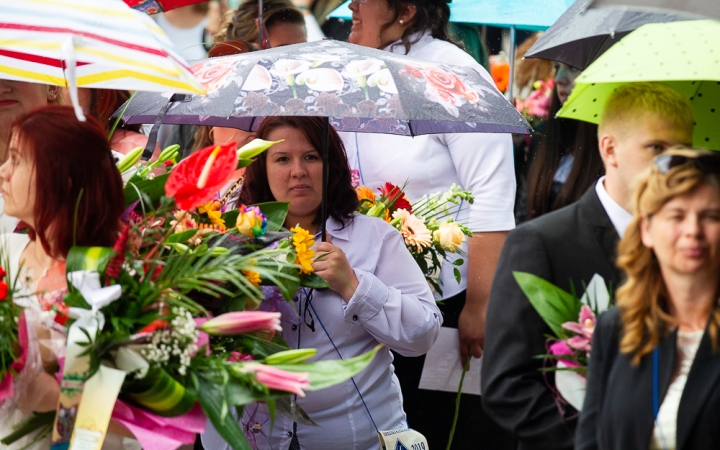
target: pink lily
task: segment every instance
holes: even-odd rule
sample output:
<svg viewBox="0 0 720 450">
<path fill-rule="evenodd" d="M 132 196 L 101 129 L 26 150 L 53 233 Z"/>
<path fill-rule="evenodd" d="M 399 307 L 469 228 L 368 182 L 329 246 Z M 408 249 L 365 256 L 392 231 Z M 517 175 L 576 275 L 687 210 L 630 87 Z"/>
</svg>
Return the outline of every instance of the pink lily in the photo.
<svg viewBox="0 0 720 450">
<path fill-rule="evenodd" d="M 201 329 L 209 334 L 216 335 L 233 335 L 261 331 L 282 331 L 280 324 L 281 313 L 275 312 L 251 311 L 238 311 L 224 314 L 209 320 L 202 325 Z"/>
<path fill-rule="evenodd" d="M 559 340 L 550 345 L 549 350 L 551 354 L 557 356 L 566 355 L 570 357 L 575 353 L 573 351 L 568 344 L 564 341 Z M 571 359 L 573 358 L 564 359 L 566 358 L 559 358 L 559 360 L 564 362 L 568 367 L 576 367 L 581 365 Z"/>
<path fill-rule="evenodd" d="M 294 393 L 295 394 L 305 398 L 304 389 L 310 388 L 309 373 L 296 373 L 257 363 L 250 363 L 244 365 L 241 369 L 242 372 L 253 373 L 259 383 L 271 389 Z"/>
<path fill-rule="evenodd" d="M 589 353 L 591 349 L 591 340 L 581 335 L 577 335 L 570 338 L 566 341 L 571 348 Z"/>
</svg>

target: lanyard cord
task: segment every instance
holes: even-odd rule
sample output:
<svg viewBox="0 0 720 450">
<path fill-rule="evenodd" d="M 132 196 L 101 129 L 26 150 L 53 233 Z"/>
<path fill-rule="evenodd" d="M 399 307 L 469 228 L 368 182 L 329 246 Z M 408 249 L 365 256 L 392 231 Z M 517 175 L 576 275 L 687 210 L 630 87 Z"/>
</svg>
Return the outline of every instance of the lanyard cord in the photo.
<svg viewBox="0 0 720 450">
<path fill-rule="evenodd" d="M 314 314 L 326 335 L 330 341 L 333 347 L 341 360 L 345 360 L 328 332 L 323 323 L 320 317 L 316 311 L 312 303 L 307 303 L 309 304 L 305 307 L 309 306 Z M 350 378 L 362 402 L 365 409 L 366 410 L 375 430 L 379 433 L 379 430 L 359 389 L 353 377 Z M 305 291 L 304 287 L 302 291 Z"/>
<path fill-rule="evenodd" d="M 652 366 L 653 371 L 652 378 L 652 397 L 654 422 L 661 440 L 662 448 L 666 450 L 668 449 L 664 434 L 660 425 L 657 419 L 659 414 L 659 406 L 660 408 L 659 399 L 659 353 L 657 347 L 653 350 L 652 357 Z"/>
</svg>

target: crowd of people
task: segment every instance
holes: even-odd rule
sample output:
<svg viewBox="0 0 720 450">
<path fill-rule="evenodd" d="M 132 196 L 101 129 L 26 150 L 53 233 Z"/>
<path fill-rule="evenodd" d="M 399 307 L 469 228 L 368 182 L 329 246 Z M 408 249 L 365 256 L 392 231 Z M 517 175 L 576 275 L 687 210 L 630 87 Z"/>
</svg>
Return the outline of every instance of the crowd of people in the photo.
<svg viewBox="0 0 720 450">
<path fill-rule="evenodd" d="M 370 365 L 350 380 L 296 400 L 317 426 L 305 425 L 256 403 L 235 416 L 258 449 L 377 449 L 379 431 L 411 428 L 423 434 L 432 449 L 445 447 L 454 429 L 453 449 L 720 449 L 720 429 L 713 424 L 720 406 L 720 341 L 720 154 L 692 148 L 694 119 L 689 101 L 663 83 L 628 83 L 611 93 L 597 125 L 554 116 L 569 97 L 579 70 L 557 63 L 548 117 L 518 157 L 511 135 L 504 133 L 446 133 L 412 137 L 325 131 L 318 117 L 266 117 L 256 132 L 209 126 L 166 126 L 152 158 L 167 144 L 180 143 L 183 157 L 211 144 L 246 143 L 256 138 L 278 142 L 242 172 L 243 180 L 230 205 L 249 205 L 273 201 L 289 203 L 284 228 L 301 227 L 317 238 L 316 251 L 330 256 L 314 260 L 313 269 L 330 287 L 324 290 L 300 288 L 291 302 L 298 316 L 283 317 L 282 339 L 292 348 L 316 347 L 318 360 L 350 358 L 384 345 Z M 41 315 L 67 287 L 65 260 L 72 245 L 112 247 L 120 230 L 125 201 L 113 151 L 125 154 L 148 141 L 138 125 L 114 129 L 110 116 L 129 99 L 128 91 L 80 89 L 80 103 L 88 119 L 79 123 L 62 87 L 0 79 L 0 139 L 3 259 L 14 273 L 22 268 L 21 291 L 38 294 L 23 304 L 28 314 Z M 359 214 L 354 178 L 363 186 L 379 187 L 389 182 L 402 187 L 410 202 L 458 184 L 472 193 L 475 202 L 462 205 L 456 218 L 475 234 L 463 246 L 468 258 L 456 271 L 452 258 L 441 267 L 442 294 L 432 291 L 396 229 L 382 220 Z M 581 291 L 597 274 L 609 285 L 614 305 L 594 322 L 585 401 L 580 411 L 561 398 L 543 359 L 551 330 L 515 280 L 516 272 L 529 272 L 569 292 Z M 492 84 L 490 73 L 449 32 L 450 9 L 445 0 L 352 0 L 351 43 L 434 62 L 470 67 Z M 165 30 L 181 27 L 189 58 L 224 56 L 303 42 L 322 31 L 306 6 L 286 0 L 263 0 L 264 20 L 258 21 L 258 0 L 246 0 L 212 21 L 192 8 L 176 19 L 168 12 L 157 21 Z M 456 330 L 460 363 L 482 357 L 481 396 L 419 388 L 426 358 L 443 327 Z M 60 385 L 38 345 L 29 354 L 17 395 L 0 409 L 0 436 L 33 413 L 55 410 Z M 140 448 L 127 429 L 113 425 L 103 448 Z M 231 448 L 219 432 L 210 425 L 194 446 L 210 450 Z M 20 440 L 12 448 L 48 448 L 48 441 Z M 323 185 L 322 147 L 328 142 L 328 185 Z M 327 222 L 321 225 L 322 191 L 327 192 Z M 190 36 L 213 44 L 199 49 Z M 46 339 L 30 331 L 29 340 Z"/>
</svg>

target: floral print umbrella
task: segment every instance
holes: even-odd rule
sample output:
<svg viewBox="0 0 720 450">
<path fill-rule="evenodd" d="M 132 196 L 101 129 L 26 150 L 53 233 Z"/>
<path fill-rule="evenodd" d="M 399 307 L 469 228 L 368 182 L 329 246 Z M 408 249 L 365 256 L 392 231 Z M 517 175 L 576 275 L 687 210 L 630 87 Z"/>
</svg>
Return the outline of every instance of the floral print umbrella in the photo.
<svg viewBox="0 0 720 450">
<path fill-rule="evenodd" d="M 462 132 L 528 133 L 531 127 L 492 84 L 471 68 L 432 63 L 387 52 L 337 41 L 325 40 L 230 56 L 207 59 L 195 64 L 191 70 L 207 90 L 207 95 L 189 95 L 168 105 L 172 94 L 138 92 L 121 115 L 126 124 L 153 123 L 166 110 L 162 123 L 203 125 L 231 127 L 249 131 L 256 129 L 262 117 L 275 115 L 286 116 L 324 116 L 338 131 L 382 133 L 404 135 Z"/>
</svg>

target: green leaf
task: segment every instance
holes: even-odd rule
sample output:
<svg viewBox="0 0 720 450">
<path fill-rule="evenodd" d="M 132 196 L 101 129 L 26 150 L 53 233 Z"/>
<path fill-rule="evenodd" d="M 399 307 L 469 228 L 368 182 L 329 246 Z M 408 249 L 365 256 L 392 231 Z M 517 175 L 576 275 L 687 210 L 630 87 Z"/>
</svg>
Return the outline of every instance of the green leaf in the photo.
<svg viewBox="0 0 720 450">
<path fill-rule="evenodd" d="M 238 149 L 238 155 L 239 159 L 248 159 L 253 158 L 257 156 L 262 153 L 275 144 L 285 141 L 283 139 L 276 141 L 269 141 L 261 139 L 253 139 L 252 141 L 242 147 Z"/>
<path fill-rule="evenodd" d="M 249 159 L 240 158 L 238 161 L 237 169 L 236 170 L 246 167 L 252 164 L 255 160 L 253 159 Z"/>
<path fill-rule="evenodd" d="M 288 211 L 289 203 L 285 202 L 267 202 L 257 204 L 263 214 L 267 217 L 268 223 L 267 231 L 279 231 L 282 227 L 285 221 Z"/>
<path fill-rule="evenodd" d="M 116 253 L 110 247 L 71 247 L 66 260 L 66 272 L 68 273 L 79 270 L 95 270 L 101 273 L 105 269 L 109 261 Z"/>
<path fill-rule="evenodd" d="M 456 266 L 460 266 L 463 265 L 464 261 L 463 259 L 458 258 L 451 263 Z"/>
<path fill-rule="evenodd" d="M 153 204 L 157 203 L 162 195 L 165 193 L 164 187 L 169 174 L 164 174 L 154 178 L 135 182 L 131 180 L 128 182 L 124 190 L 126 207 L 130 205 L 134 202 L 139 199 L 137 190 L 147 195 Z"/>
<path fill-rule="evenodd" d="M 352 358 L 341 360 L 330 360 L 307 363 L 288 365 L 272 365 L 276 368 L 298 373 L 308 373 L 311 387 L 310 390 L 317 390 L 332 386 L 347 380 L 354 376 L 366 367 L 372 360 L 382 346 L 378 345 L 370 352 Z"/>
<path fill-rule="evenodd" d="M 194 236 L 198 231 L 194 229 L 190 229 L 183 232 L 171 234 L 166 241 L 168 243 L 185 243 Z"/>
<path fill-rule="evenodd" d="M 329 283 L 316 274 L 313 273 L 309 275 L 305 274 L 300 274 L 300 286 L 306 287 L 314 289 L 320 289 L 329 288 Z"/>
<path fill-rule="evenodd" d="M 200 388 L 197 393 L 202 409 L 217 431 L 234 450 L 251 450 L 242 430 L 234 418 L 232 414 L 226 414 L 222 420 L 222 407 L 225 397 L 224 388 L 201 377 L 199 381 Z M 242 416 L 242 408 L 238 408 L 238 415 Z"/>
<path fill-rule="evenodd" d="M 54 423 L 56 410 L 40 413 L 35 413 L 27 419 L 16 426 L 16 428 L 14 432 L 6 436 L 2 437 L 1 443 L 8 446 L 14 442 L 38 430 L 44 430 L 46 428 L 50 429 Z"/>
<path fill-rule="evenodd" d="M 515 271 L 513 274 L 518 284 L 531 303 L 538 313 L 557 337 L 564 337 L 566 333 L 562 327 L 563 323 L 577 321 L 581 305 L 580 300 L 576 297 L 543 279 L 533 274 Z"/>
<path fill-rule="evenodd" d="M 461 282 L 461 274 L 459 270 L 455 267 L 454 266 L 453 271 L 454 275 L 456 280 L 458 284 Z"/>
<path fill-rule="evenodd" d="M 236 226 L 237 218 L 239 214 L 239 210 L 237 209 L 233 209 L 235 210 L 228 211 L 222 214 L 221 217 L 224 221 L 225 225 L 229 228 L 235 227 Z"/>
</svg>

